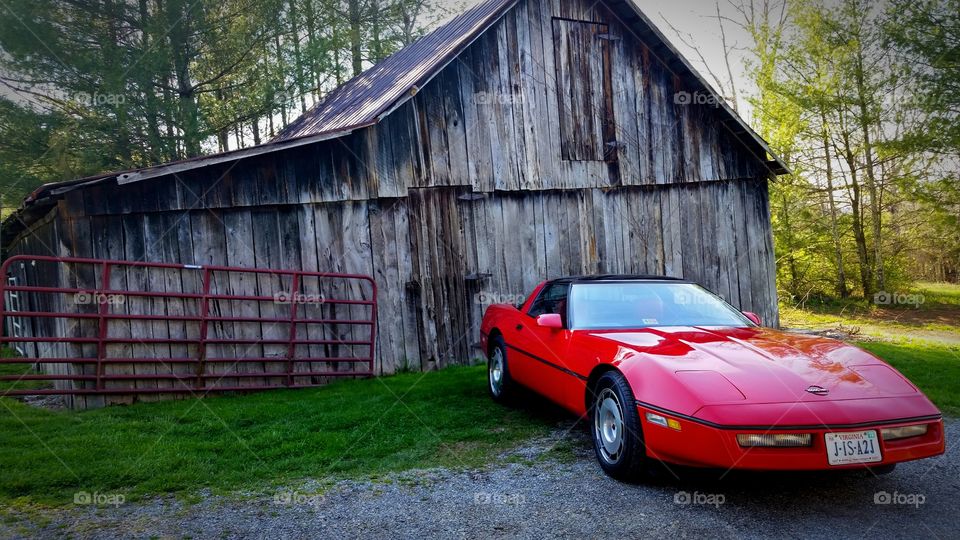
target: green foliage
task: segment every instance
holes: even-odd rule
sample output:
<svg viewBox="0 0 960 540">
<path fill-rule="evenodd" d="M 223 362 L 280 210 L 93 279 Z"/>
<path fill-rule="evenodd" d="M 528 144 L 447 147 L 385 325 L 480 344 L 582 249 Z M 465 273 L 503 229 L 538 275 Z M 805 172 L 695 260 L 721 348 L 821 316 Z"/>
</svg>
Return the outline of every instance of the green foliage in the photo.
<svg viewBox="0 0 960 540">
<path fill-rule="evenodd" d="M 750 73 L 759 91 L 752 101 L 760 132 L 793 168 L 793 175 L 781 177 L 771 186 L 771 208 L 781 296 L 796 303 L 813 298 L 859 296 L 869 299 L 878 291 L 894 292 L 904 290 L 916 279 L 960 280 L 960 205 L 958 201 L 957 156 L 945 159 L 940 153 L 945 146 L 942 137 L 919 137 L 932 130 L 933 122 L 956 118 L 957 56 L 957 11 L 956 0 L 900 2 L 888 12 L 865 0 L 845 0 L 835 3 L 818 0 L 788 0 L 786 16 L 775 22 L 767 15 L 749 20 L 745 26 L 755 40 Z M 924 99 L 932 91 L 945 99 Z M 899 17 L 898 7 L 909 16 Z"/>
<path fill-rule="evenodd" d="M 484 367 L 471 367 L 369 380 L 340 382 L 316 390 L 274 391 L 239 397 L 222 397 L 135 405 L 80 412 L 39 410 L 4 397 L 0 401 L 0 499 L 24 498 L 34 502 L 66 503 L 79 491 L 124 494 L 128 500 L 140 495 L 177 492 L 190 493 L 206 487 L 217 490 L 257 490 L 301 480 L 364 476 L 402 470 L 435 467 L 469 468 L 483 465 L 502 452 L 535 436 L 545 436 L 559 413 L 552 408 L 541 413 L 501 407 L 487 397 Z"/>
<path fill-rule="evenodd" d="M 434 0 L 177 0 L 100 1 L 10 0 L 0 10 L 0 108 L 0 204 L 6 213 L 39 184 L 117 170 L 135 168 L 264 142 L 351 75 L 350 66 L 367 67 L 421 35 L 425 26 L 446 13 Z"/>
<path fill-rule="evenodd" d="M 960 155 L 960 67 L 960 0 L 893 0 L 888 11 L 889 15 L 884 28 L 888 42 L 897 48 L 907 58 L 902 67 L 917 92 L 917 107 L 925 115 L 923 124 L 906 136 L 905 141 L 923 150 L 935 150 Z"/>
</svg>

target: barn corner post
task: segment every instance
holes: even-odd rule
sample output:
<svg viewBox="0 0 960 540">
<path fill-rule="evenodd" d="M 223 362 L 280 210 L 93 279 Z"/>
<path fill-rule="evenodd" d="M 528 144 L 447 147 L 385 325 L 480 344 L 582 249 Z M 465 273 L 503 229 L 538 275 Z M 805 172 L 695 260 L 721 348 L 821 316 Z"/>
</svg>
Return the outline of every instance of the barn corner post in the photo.
<svg viewBox="0 0 960 540">
<path fill-rule="evenodd" d="M 512 300 L 526 294 L 540 281 L 565 275 L 602 272 L 670 275 L 699 282 L 741 309 L 759 313 L 771 325 L 779 323 L 767 183 L 787 168 L 629 0 L 486 0 L 342 86 L 268 143 L 211 156 L 44 187 L 5 225 L 3 253 L 43 254 L 39 236 L 73 256 L 182 265 L 148 271 L 147 286 L 183 297 L 153 304 L 171 317 L 152 326 L 124 320 L 110 321 L 111 331 L 180 340 L 145 349 L 134 343 L 111 345 L 110 353 L 137 350 L 138 361 L 168 357 L 172 368 L 150 372 L 136 362 L 118 367 L 128 376 L 155 376 L 155 392 L 182 396 L 182 379 L 203 386 L 221 378 L 240 389 L 271 381 L 297 387 L 300 381 L 322 382 L 356 364 L 377 375 L 408 369 L 422 370 L 471 361 L 485 301 Z M 199 277 L 184 265 L 256 268 L 368 276 L 376 300 L 370 329 L 347 326 L 343 321 L 365 316 L 358 305 L 279 306 L 269 302 L 241 305 L 221 297 L 293 283 L 258 274 L 211 277 L 211 289 L 201 295 Z M 369 294 L 356 284 L 323 285 L 304 273 L 294 284 L 301 294 L 322 292 L 344 300 Z M 207 336 L 198 326 L 203 295 L 209 296 Z M 68 209 L 52 227 L 43 220 L 57 203 Z M 301 310 L 307 319 L 335 321 L 309 328 L 293 322 Z M 246 351 L 252 355 L 236 373 L 223 368 Z M 141 280 L 135 273 L 110 276 L 116 285 Z M 302 353 L 312 361 L 297 369 L 288 362 Z M 205 356 L 204 370 L 183 361 Z M 359 349 L 368 336 L 374 346 L 362 357 Z M 74 355 L 97 358 L 87 344 Z M 79 325 L 79 333 L 96 330 L 89 321 Z M 56 334 L 54 327 L 37 326 L 37 333 Z M 114 398 L 90 395 L 84 398 L 108 403 Z M 343 361 L 345 351 L 364 362 Z M 298 328 L 272 326 L 281 319 Z M 252 325 L 235 319 L 258 318 Z"/>
</svg>

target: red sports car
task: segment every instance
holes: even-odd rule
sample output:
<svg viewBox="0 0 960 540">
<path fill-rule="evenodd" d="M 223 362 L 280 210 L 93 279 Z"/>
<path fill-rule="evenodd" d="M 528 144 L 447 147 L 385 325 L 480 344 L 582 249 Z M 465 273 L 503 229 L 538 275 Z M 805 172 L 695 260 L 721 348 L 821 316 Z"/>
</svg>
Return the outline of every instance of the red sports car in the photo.
<svg viewBox="0 0 960 540">
<path fill-rule="evenodd" d="M 909 381 L 889 365 L 866 351 L 837 340 L 793 334 L 762 327 L 757 315 L 741 312 L 694 283 L 670 278 L 635 276 L 595 276 L 558 279 L 540 284 L 522 305 L 493 305 L 486 311 L 481 328 L 481 345 L 488 354 L 489 389 L 494 399 L 503 402 L 515 396 L 518 384 L 531 389 L 579 415 L 589 416 L 596 455 L 605 472 L 616 478 L 636 481 L 644 472 L 649 459 L 696 467 L 763 470 L 807 470 L 869 468 L 879 473 L 891 471 L 896 463 L 939 455 L 946 450 L 941 412 Z"/>
</svg>

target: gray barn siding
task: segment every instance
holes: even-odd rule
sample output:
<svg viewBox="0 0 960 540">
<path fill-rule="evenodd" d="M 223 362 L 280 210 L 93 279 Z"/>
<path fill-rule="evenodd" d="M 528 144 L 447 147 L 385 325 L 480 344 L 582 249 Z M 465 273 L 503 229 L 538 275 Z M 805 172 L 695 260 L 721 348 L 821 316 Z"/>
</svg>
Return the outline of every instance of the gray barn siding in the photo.
<svg viewBox="0 0 960 540">
<path fill-rule="evenodd" d="M 597 272 L 666 274 L 698 281 L 742 309 L 756 312 L 770 325 L 778 325 L 766 168 L 723 123 L 718 108 L 673 103 L 675 92 L 687 89 L 651 51 L 599 4 L 584 1 L 530 0 L 518 4 L 402 106 L 377 124 L 337 139 L 122 186 L 99 184 L 69 192 L 51 217 L 19 237 L 12 252 L 170 262 L 362 273 L 374 275 L 380 291 L 376 372 L 439 367 L 481 355 L 475 348 L 484 299 L 519 299 L 544 279 Z M 605 160 L 575 161 L 561 159 L 560 113 L 553 18 L 607 24 L 609 41 L 613 150 Z M 187 292 L 199 288 L 198 275 L 187 271 L 154 271 L 146 275 L 117 275 L 113 284 Z M 111 326 L 111 334 L 186 337 L 197 330 L 182 323 L 129 323 Z M 228 279 L 222 276 L 213 283 L 217 291 L 268 291 L 284 285 L 273 277 Z M 126 346 L 133 357 L 188 357 L 196 352 L 192 345 Z M 221 336 L 273 337 L 277 329 L 242 323 L 213 324 L 210 331 Z M 268 314 L 274 306 L 237 306 L 225 302 L 212 308 L 225 315 Z M 277 355 L 276 346 L 223 347 L 216 355 Z M 149 308 L 173 314 L 197 313 L 195 301 L 166 302 Z M 89 287 L 97 275 L 33 276 L 29 279 L 74 280 Z M 251 364 L 243 368 L 266 375 L 282 366 Z M 342 330 L 327 328 L 322 337 L 347 337 Z M 342 369 L 346 366 L 312 366 L 316 369 Z M 34 329 L 47 335 L 63 329 Z M 307 280 L 304 293 L 318 287 Z"/>
<path fill-rule="evenodd" d="M 330 203 L 68 218 L 58 221 L 66 229 L 95 231 L 94 235 L 63 236 L 62 252 L 76 256 L 274 268 L 298 268 L 374 275 L 380 290 L 380 313 L 376 371 L 389 374 L 399 369 L 428 369 L 466 360 L 481 354 L 473 349 L 485 300 L 522 298 L 541 280 L 585 272 L 670 274 L 700 282 L 738 307 L 758 312 L 769 324 L 778 324 L 772 273 L 768 271 L 771 253 L 764 181 L 726 181 L 722 182 L 561 191 L 503 192 L 477 197 L 460 187 L 412 190 L 407 198 L 341 203 Z M 199 290 L 197 274 L 186 271 L 163 271 L 164 275 L 116 275 L 111 286 L 148 287 L 185 292 Z M 134 322 L 111 324 L 111 335 L 185 336 L 190 327 L 174 322 L 137 327 Z M 270 276 L 251 281 L 214 279 L 215 292 L 274 291 L 285 286 Z M 247 322 L 211 325 L 212 337 L 280 336 L 276 327 L 252 329 Z M 181 357 L 196 353 L 189 346 L 119 346 L 134 357 Z M 222 315 L 264 313 L 275 306 L 242 306 L 222 301 L 211 308 Z M 272 356 L 283 353 L 267 346 L 216 351 L 210 355 Z M 195 301 L 181 301 L 153 307 L 173 314 L 198 313 Z M 46 246 L 36 245 L 24 252 L 45 253 Z M 37 237 L 26 237 L 25 242 L 40 243 Z M 467 277 L 490 275 L 480 281 Z"/>
</svg>

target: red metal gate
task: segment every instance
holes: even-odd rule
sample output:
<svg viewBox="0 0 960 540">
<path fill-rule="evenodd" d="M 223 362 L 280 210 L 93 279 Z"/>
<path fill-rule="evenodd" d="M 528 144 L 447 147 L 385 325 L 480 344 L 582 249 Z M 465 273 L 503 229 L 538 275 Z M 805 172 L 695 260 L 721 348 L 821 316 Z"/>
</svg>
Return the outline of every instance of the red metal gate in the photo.
<svg viewBox="0 0 960 540">
<path fill-rule="evenodd" d="M 2 395 L 72 394 L 77 395 L 195 393 L 320 386 L 332 377 L 373 376 L 377 305 L 377 286 L 370 276 L 334 273 L 154 263 L 25 255 L 8 258 L 0 268 L 5 279 L 0 284 L 0 313 L 5 331 L 0 343 L 16 345 L 24 357 L 0 359 L 0 364 L 35 364 L 27 373 L 0 375 L 1 381 L 52 381 L 54 388 L 10 389 Z"/>
</svg>

